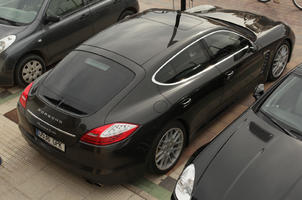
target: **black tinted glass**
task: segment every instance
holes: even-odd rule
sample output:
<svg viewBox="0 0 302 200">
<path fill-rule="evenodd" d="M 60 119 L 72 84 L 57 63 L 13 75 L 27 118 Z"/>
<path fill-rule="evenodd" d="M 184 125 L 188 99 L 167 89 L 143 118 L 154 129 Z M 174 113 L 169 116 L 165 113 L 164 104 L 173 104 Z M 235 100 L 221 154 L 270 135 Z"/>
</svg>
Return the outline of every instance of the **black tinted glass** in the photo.
<svg viewBox="0 0 302 200">
<path fill-rule="evenodd" d="M 248 45 L 249 45 L 249 41 L 246 39 L 236 34 L 229 32 L 220 32 L 207 36 L 204 40 L 208 47 L 211 54 L 215 60 L 220 60 L 240 50 Z"/>
<path fill-rule="evenodd" d="M 51 0 L 51 1 L 47 10 L 47 15 L 50 16 L 62 16 L 70 13 L 84 6 L 83 0 Z"/>
<path fill-rule="evenodd" d="M 178 55 L 163 67 L 157 74 L 155 78 L 158 82 L 165 83 L 172 83 L 180 81 L 196 74 L 200 72 L 205 69 L 208 65 L 209 58 L 199 42 L 198 42 L 188 48 Z"/>
<path fill-rule="evenodd" d="M 34 21 L 40 9 L 43 2 L 43 0 L 0 0 L 0 23 L 2 24 L 19 25 L 28 24 Z"/>
<path fill-rule="evenodd" d="M 291 131 L 297 132 L 302 135 L 302 79 L 300 76 L 292 74 L 271 94 L 263 104 L 260 110 L 276 120 L 278 122 L 284 125 L 286 125 L 288 130 Z"/>
<path fill-rule="evenodd" d="M 77 113 L 90 113 L 99 109 L 105 105 L 116 95 L 132 81 L 135 76 L 133 72 L 117 63 L 100 56 L 94 54 L 83 52 L 77 52 L 75 51 L 70 54 L 61 62 L 57 65 L 44 82 L 40 94 L 50 102 L 54 104 L 58 103 L 63 105 L 68 111 L 77 110 Z"/>
</svg>

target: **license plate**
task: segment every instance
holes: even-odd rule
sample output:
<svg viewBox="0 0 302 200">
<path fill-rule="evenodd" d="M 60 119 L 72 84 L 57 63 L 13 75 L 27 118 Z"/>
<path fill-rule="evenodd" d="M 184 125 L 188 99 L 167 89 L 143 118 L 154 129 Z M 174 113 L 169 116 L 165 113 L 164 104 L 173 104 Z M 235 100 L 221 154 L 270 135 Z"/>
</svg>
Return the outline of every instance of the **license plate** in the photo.
<svg viewBox="0 0 302 200">
<path fill-rule="evenodd" d="M 37 130 L 37 133 L 36 133 L 38 137 L 50 145 L 64 152 L 65 152 L 65 144 L 55 139 L 50 136 L 49 136 L 43 132 L 42 132 L 39 130 Z"/>
</svg>

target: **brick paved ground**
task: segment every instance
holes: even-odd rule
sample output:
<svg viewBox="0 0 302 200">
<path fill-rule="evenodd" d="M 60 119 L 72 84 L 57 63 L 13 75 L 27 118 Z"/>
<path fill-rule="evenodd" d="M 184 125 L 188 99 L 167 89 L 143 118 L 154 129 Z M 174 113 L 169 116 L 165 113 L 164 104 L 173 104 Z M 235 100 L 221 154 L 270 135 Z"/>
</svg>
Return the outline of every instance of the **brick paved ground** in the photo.
<svg viewBox="0 0 302 200">
<path fill-rule="evenodd" d="M 0 88 L 0 154 L 3 158 L 4 162 L 0 169 L 0 200 L 21 199 L 127 199 L 131 200 L 142 199 L 168 199 L 174 184 L 182 169 L 185 162 L 196 149 L 210 140 L 239 115 L 254 101 L 251 95 L 242 100 L 229 108 L 217 117 L 216 120 L 200 131 L 200 136 L 186 149 L 177 166 L 167 174 L 163 176 L 157 176 L 146 174 L 145 177 L 131 184 L 126 185 L 108 186 L 101 188 L 88 184 L 80 178 L 70 173 L 46 159 L 30 147 L 27 144 L 21 137 L 16 123 L 3 116 L 14 116 L 11 114 L 6 114 L 15 108 L 21 88 L 15 87 L 13 88 Z M 302 57 L 298 56 L 302 54 L 302 22 L 301 20 L 302 12 L 295 8 L 291 1 L 282 0 L 280 5 L 272 3 L 262 4 L 255 0 L 195 0 L 193 5 L 206 4 L 210 4 L 228 8 L 246 10 L 265 15 L 272 18 L 283 21 L 290 25 L 296 33 L 297 40 L 292 60 L 289 64 L 287 70 L 291 69 L 302 61 Z M 166 0 L 140 0 L 142 10 L 155 7 L 172 8 L 172 1 Z M 176 7 L 179 8 L 179 1 L 175 0 Z M 271 84 L 266 84 L 267 89 Z"/>
</svg>

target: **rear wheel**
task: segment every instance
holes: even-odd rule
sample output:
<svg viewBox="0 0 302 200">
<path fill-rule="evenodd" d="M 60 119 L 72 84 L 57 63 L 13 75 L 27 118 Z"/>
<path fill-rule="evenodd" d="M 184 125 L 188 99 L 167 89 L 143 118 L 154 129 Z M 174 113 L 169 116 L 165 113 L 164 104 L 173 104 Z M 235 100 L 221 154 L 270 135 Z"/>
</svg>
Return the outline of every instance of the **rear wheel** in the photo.
<svg viewBox="0 0 302 200">
<path fill-rule="evenodd" d="M 154 173 L 163 174 L 167 172 L 174 167 L 179 159 L 182 152 L 184 148 L 186 140 L 186 134 L 184 128 L 182 124 L 178 122 L 173 122 L 164 127 L 154 141 L 149 154 L 147 164 L 148 168 Z"/>
<path fill-rule="evenodd" d="M 289 59 L 290 51 L 290 46 L 288 42 L 286 41 L 280 45 L 277 50 L 274 56 L 274 58 L 271 66 L 270 69 L 268 77 L 268 80 L 273 81 L 277 79 L 281 76 L 285 69 Z"/>
<path fill-rule="evenodd" d="M 16 73 L 16 78 L 17 82 L 19 85 L 24 87 L 35 80 L 43 74 L 46 70 L 45 63 L 43 59 L 39 56 L 31 54 L 31 55 L 26 56 L 20 60 L 21 61 L 17 64 Z"/>
<path fill-rule="evenodd" d="M 302 0 L 293 0 L 294 5 L 299 9 L 302 10 Z"/>
<path fill-rule="evenodd" d="M 130 10 L 126 10 L 124 11 L 123 11 L 118 20 L 119 21 L 127 18 L 136 13 Z"/>
</svg>

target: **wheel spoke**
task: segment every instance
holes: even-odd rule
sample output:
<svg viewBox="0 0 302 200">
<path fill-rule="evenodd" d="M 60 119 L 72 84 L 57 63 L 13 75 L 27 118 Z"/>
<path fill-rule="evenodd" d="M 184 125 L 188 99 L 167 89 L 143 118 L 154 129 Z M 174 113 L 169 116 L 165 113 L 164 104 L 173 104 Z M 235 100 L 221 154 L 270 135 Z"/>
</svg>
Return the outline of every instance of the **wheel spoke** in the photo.
<svg viewBox="0 0 302 200">
<path fill-rule="evenodd" d="M 289 55 L 289 49 L 287 45 L 285 44 L 278 49 L 274 59 L 273 62 L 272 71 L 272 75 L 276 78 L 280 76 L 284 70 L 287 64 L 288 59 Z"/>
<path fill-rule="evenodd" d="M 24 64 L 22 71 L 22 79 L 27 83 L 29 83 L 35 80 L 36 79 L 41 75 L 42 75 L 43 70 L 42 64 L 37 60 L 31 60 Z"/>
<path fill-rule="evenodd" d="M 156 162 L 158 162 L 162 161 L 165 155 L 163 154 L 161 154 L 161 155 L 157 157 Z"/>
<path fill-rule="evenodd" d="M 173 166 L 178 159 L 182 150 L 183 146 L 183 140 L 184 138 L 182 130 L 178 128 L 171 128 L 163 135 L 157 146 L 156 150 L 155 159 L 155 163 L 158 169 L 163 170 L 169 169 L 172 165 Z"/>
</svg>

